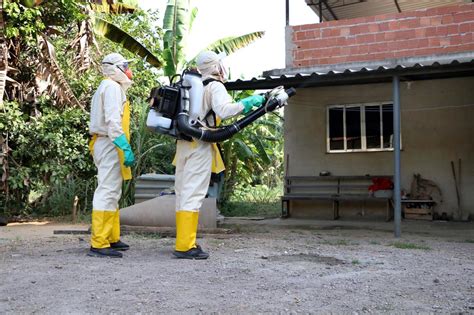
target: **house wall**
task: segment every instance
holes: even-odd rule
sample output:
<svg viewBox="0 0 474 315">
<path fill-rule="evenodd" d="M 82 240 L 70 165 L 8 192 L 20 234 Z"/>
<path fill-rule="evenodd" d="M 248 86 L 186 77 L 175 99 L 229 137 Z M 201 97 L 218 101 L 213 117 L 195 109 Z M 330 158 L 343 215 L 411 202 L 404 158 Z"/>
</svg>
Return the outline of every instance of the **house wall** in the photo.
<svg viewBox="0 0 474 315">
<path fill-rule="evenodd" d="M 397 58 L 470 51 L 474 50 L 474 3 L 468 3 L 423 10 L 363 17 L 354 19 L 340 20 L 307 25 L 289 26 L 286 33 L 287 42 L 286 67 L 304 67 L 351 62 L 373 61 Z"/>
<path fill-rule="evenodd" d="M 474 216 L 474 76 L 465 78 L 445 79 L 424 81 L 402 82 L 400 87 L 401 99 L 401 120 L 402 142 L 401 162 L 402 174 L 402 189 L 409 191 L 413 173 L 419 173 L 425 178 L 432 180 L 441 187 L 444 202 L 436 208 L 437 213 L 445 212 L 454 218 L 458 217 L 456 193 L 450 161 L 454 161 L 457 169 L 458 162 L 461 158 L 461 188 L 462 208 Z M 326 112 L 327 105 L 366 103 L 392 100 L 392 86 L 389 82 L 380 84 L 306 88 L 300 88 L 285 109 L 285 156 L 288 160 L 287 174 L 291 176 L 304 175 L 316 176 L 322 171 L 329 171 L 334 175 L 363 175 L 368 174 L 389 175 L 394 173 L 393 152 L 347 153 L 327 153 L 326 138 L 327 131 Z M 298 217 L 330 217 L 332 206 L 327 202 L 305 202 L 292 202 L 292 215 Z M 341 216 L 368 215 L 372 214 L 384 217 L 384 204 L 343 203 L 341 210 Z"/>
</svg>

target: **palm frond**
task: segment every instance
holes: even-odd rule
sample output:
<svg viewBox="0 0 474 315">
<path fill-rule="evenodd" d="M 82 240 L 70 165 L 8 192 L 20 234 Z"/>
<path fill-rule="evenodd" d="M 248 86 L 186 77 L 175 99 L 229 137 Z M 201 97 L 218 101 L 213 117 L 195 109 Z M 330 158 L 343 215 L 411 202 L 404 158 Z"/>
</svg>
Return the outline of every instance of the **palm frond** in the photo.
<svg viewBox="0 0 474 315">
<path fill-rule="evenodd" d="M 264 31 L 257 31 L 240 36 L 236 36 L 228 37 L 218 40 L 208 46 L 202 50 L 207 50 L 214 51 L 217 53 L 224 52 L 229 55 L 240 49 L 245 47 L 257 40 L 263 37 L 265 33 Z M 187 63 L 189 64 L 194 63 L 196 56 Z"/>
<path fill-rule="evenodd" d="M 96 17 L 95 19 L 94 28 L 95 33 L 108 39 L 122 46 L 122 47 L 146 60 L 150 64 L 158 68 L 162 67 L 162 63 L 159 58 L 154 55 L 145 47 L 133 37 L 118 27 L 100 18 Z"/>
</svg>

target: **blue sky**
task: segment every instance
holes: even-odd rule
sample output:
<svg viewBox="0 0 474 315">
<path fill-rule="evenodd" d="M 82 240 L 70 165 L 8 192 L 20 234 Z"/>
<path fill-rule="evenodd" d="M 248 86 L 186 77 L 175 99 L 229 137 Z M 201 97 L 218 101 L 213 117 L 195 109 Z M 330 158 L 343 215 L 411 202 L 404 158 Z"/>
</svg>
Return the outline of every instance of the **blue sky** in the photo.
<svg viewBox="0 0 474 315">
<path fill-rule="evenodd" d="M 226 58 L 225 63 L 230 69 L 233 80 L 240 77 L 249 78 L 260 75 L 263 71 L 285 67 L 285 0 L 241 0 L 237 1 L 215 0 L 192 0 L 192 5 L 198 8 L 199 12 L 193 26 L 188 43 L 187 57 L 192 58 L 201 50 L 208 45 L 218 39 L 230 36 L 237 36 L 256 31 L 265 31 L 265 37 Z M 318 17 L 306 4 L 304 0 L 290 0 L 290 25 L 296 25 L 314 23 L 318 22 Z M 140 6 L 145 9 L 153 8 L 159 10 L 162 15 L 166 7 L 167 0 L 139 0 Z"/>
</svg>

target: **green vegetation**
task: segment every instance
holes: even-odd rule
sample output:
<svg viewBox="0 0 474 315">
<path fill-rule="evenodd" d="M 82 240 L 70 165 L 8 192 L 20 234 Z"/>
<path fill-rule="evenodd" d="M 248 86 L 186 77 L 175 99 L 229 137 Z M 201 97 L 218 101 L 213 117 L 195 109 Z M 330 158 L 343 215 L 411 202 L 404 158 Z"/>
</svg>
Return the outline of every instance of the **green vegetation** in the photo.
<svg viewBox="0 0 474 315">
<path fill-rule="evenodd" d="M 426 250 L 430 250 L 432 249 L 428 246 L 415 244 L 414 243 L 396 242 L 389 245 L 400 249 L 415 249 Z"/>
<path fill-rule="evenodd" d="M 360 263 L 360 261 L 356 259 L 352 260 L 351 264 L 352 262 L 352 265 L 359 265 Z"/>
<path fill-rule="evenodd" d="M 96 171 L 88 150 L 89 135 L 88 130 L 90 100 L 101 79 L 100 62 L 104 55 L 111 52 L 119 52 L 128 59 L 134 59 L 134 83 L 127 93 L 132 105 L 131 144 L 138 161 L 132 170 L 135 179 L 143 173 L 154 173 L 174 174 L 172 163 L 175 147 L 173 139 L 148 131 L 145 124 L 148 107 L 147 98 L 151 89 L 168 81 L 171 76 L 182 71 L 184 67 L 193 65 L 194 57 L 187 58 L 183 53 L 192 23 L 198 12 L 190 7 L 189 0 L 169 1 L 163 21 L 159 21 L 159 12 L 140 10 L 134 0 L 122 1 L 63 0 L 53 1 L 4 0 L 4 41 L 0 41 L 0 50 L 8 51 L 8 59 L 0 59 L 1 72 L 0 91 L 4 101 L 0 106 L 0 179 L 0 213 L 9 216 L 70 216 L 75 203 L 80 217 L 87 217 L 91 209 L 91 201 L 96 184 L 95 175 Z M 279 217 L 283 152 L 281 118 L 275 115 L 267 115 L 252 126 L 222 144 L 227 170 L 221 204 L 224 215 Z M 230 54 L 263 36 L 262 32 L 256 32 L 222 39 L 202 48 Z M 134 180 L 124 183 L 121 207 L 134 203 Z M 250 95 L 250 91 L 232 93 L 236 99 Z"/>
<path fill-rule="evenodd" d="M 219 208 L 221 212 L 224 216 L 235 217 L 261 217 L 270 218 L 279 217 L 281 213 L 281 204 L 279 200 L 282 190 L 281 185 L 271 188 L 263 184 L 253 184 L 244 182 L 239 184 L 232 188 L 232 193 L 224 196 L 224 200 Z M 260 178 L 265 178 L 264 173 Z M 241 175 L 240 178 L 244 178 L 246 177 Z M 227 181 L 228 186 L 229 181 Z"/>
</svg>

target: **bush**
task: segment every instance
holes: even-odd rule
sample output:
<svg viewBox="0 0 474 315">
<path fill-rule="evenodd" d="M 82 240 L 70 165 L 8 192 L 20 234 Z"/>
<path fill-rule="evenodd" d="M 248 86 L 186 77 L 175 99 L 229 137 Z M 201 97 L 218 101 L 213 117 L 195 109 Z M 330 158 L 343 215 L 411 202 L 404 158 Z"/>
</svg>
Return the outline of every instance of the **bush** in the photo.
<svg viewBox="0 0 474 315">
<path fill-rule="evenodd" d="M 281 206 L 280 202 L 276 202 L 260 203 L 245 201 L 228 201 L 219 207 L 221 214 L 227 217 L 259 217 L 272 218 L 279 217 L 281 213 Z"/>
<path fill-rule="evenodd" d="M 220 210 L 223 215 L 231 217 L 236 216 L 252 217 L 253 216 L 262 216 L 267 218 L 272 217 L 279 217 L 281 212 L 281 207 L 279 199 L 281 195 L 282 190 L 281 186 L 270 188 L 265 184 L 252 186 L 238 185 L 230 197 L 228 201 L 222 203 Z"/>
<path fill-rule="evenodd" d="M 2 168 L 2 188 L 3 192 L 0 196 L 0 211 L 7 215 L 34 214 L 39 206 L 53 193 L 54 187 L 63 183 L 68 178 L 93 178 L 95 169 L 87 147 L 89 137 L 87 130 L 88 114 L 79 109 L 71 108 L 60 110 L 49 105 L 47 100 L 43 100 L 34 106 L 26 104 L 21 107 L 17 102 L 6 102 L 4 112 L 0 112 L 0 124 L 2 152 L 1 160 Z M 29 199 L 32 192 L 41 196 L 31 203 Z"/>
<path fill-rule="evenodd" d="M 95 177 L 91 178 L 88 180 L 75 177 L 70 177 L 61 182 L 56 183 L 51 187 L 49 196 L 40 205 L 37 209 L 37 215 L 55 216 L 68 216 L 72 214 L 72 210 L 75 199 L 77 196 L 78 200 L 76 211 L 77 215 L 90 213 L 92 209 L 92 200 L 96 185 L 97 185 Z"/>
</svg>

